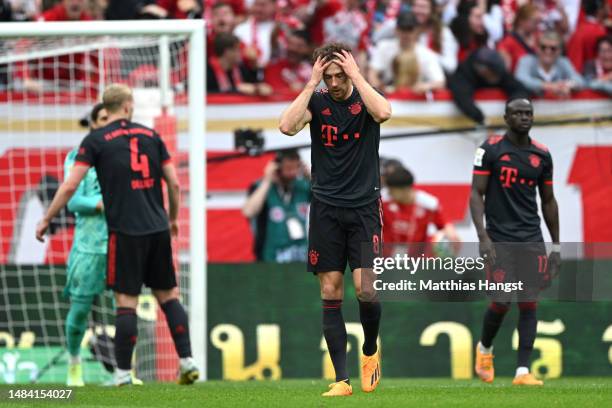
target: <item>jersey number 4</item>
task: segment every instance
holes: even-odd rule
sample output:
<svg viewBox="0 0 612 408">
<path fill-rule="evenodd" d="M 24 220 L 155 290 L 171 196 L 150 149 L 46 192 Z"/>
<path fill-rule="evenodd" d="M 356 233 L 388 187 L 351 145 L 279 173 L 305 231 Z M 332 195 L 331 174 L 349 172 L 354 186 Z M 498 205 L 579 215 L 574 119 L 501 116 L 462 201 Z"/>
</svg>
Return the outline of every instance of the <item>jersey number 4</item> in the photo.
<svg viewBox="0 0 612 408">
<path fill-rule="evenodd" d="M 146 154 L 139 154 L 138 147 L 138 138 L 135 137 L 130 140 L 130 148 L 131 156 L 130 160 L 131 166 L 132 171 L 142 173 L 143 179 L 149 178 L 150 171 L 149 170 L 149 160 Z"/>
</svg>

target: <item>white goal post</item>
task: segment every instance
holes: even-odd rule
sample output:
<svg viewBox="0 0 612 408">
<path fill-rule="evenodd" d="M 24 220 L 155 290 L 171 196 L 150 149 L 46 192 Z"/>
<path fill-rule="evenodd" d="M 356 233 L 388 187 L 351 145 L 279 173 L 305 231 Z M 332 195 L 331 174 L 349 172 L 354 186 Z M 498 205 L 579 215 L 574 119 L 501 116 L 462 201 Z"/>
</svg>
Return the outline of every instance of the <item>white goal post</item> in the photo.
<svg viewBox="0 0 612 408">
<path fill-rule="evenodd" d="M 189 305 L 189 320 L 193 355 L 202 371 L 203 379 L 207 379 L 207 316 L 206 293 L 207 289 L 206 266 L 206 212 L 205 125 L 206 121 L 205 98 L 205 25 L 203 20 L 176 20 L 150 21 L 140 20 L 135 21 L 51 22 L 12 23 L 0 24 L 0 43 L 22 38 L 37 41 L 44 41 L 48 38 L 55 37 L 80 39 L 109 36 L 121 40 L 141 36 L 148 36 L 159 39 L 159 59 L 160 63 L 158 67 L 160 95 L 162 107 L 168 106 L 172 93 L 170 78 L 168 36 L 179 35 L 185 36 L 188 41 L 188 51 L 186 87 L 187 97 L 186 119 L 188 130 L 188 156 L 189 192 L 187 202 L 189 209 L 189 249 L 188 253 Z M 11 62 L 11 58 L 20 60 L 9 52 L 5 52 L 3 64 Z M 35 51 L 41 53 L 32 58 L 45 58 L 45 46 Z M 104 87 L 104 75 L 101 75 L 100 88 Z M 11 114 L 10 100 L 5 107 Z M 78 46 L 70 52 L 79 52 Z"/>
</svg>

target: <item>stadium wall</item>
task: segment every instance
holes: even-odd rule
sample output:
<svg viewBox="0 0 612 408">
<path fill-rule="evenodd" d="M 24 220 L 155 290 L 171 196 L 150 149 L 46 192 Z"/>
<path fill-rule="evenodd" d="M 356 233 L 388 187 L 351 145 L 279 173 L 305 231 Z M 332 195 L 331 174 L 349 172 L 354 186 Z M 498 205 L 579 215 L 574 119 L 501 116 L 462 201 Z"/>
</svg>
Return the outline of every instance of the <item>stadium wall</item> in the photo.
<svg viewBox="0 0 612 408">
<path fill-rule="evenodd" d="M 72 234 L 71 226 L 60 224 L 46 246 L 41 246 L 34 238 L 35 222 L 42 216 L 41 180 L 61 180 L 63 158 L 68 150 L 79 143 L 84 135 L 72 113 L 82 111 L 84 115 L 89 108 L 65 105 L 23 105 L 15 102 L 10 105 L 0 103 L 0 110 L 10 110 L 10 121 L 0 124 L 0 217 L 0 264 L 61 264 L 65 262 Z M 532 136 L 549 147 L 555 161 L 554 187 L 560 206 L 561 240 L 565 242 L 612 242 L 612 201 L 601 198 L 612 196 L 612 127 L 607 123 L 533 128 Z M 482 133 L 449 133 L 444 135 L 398 139 L 381 142 L 381 156 L 398 158 L 414 172 L 418 186 L 438 196 L 449 219 L 455 222 L 464 241 L 475 241 L 476 237 L 468 215 L 468 199 L 473 152 L 486 135 Z M 252 262 L 252 237 L 248 223 L 240 213 L 249 185 L 263 173 L 263 168 L 271 156 L 215 162 L 208 165 L 208 253 L 210 262 Z M 292 138 L 282 136 L 276 128 L 279 113 L 287 106 L 288 100 L 268 102 L 233 96 L 209 98 L 207 130 L 208 157 L 233 152 L 233 130 L 245 127 L 262 129 L 268 149 L 309 143 L 308 129 Z M 420 130 L 469 126 L 469 122 L 460 116 L 448 96 L 433 101 L 392 99 L 394 117 L 381 128 L 383 136 Z M 570 100 L 540 100 L 535 103 L 536 119 L 540 121 L 554 119 L 589 116 L 608 115 L 612 112 L 612 100 L 587 93 Z M 500 124 L 504 105 L 499 93 L 481 93 L 479 104 L 488 117 Z M 186 168 L 188 141 L 184 123 L 178 122 L 178 167 Z M 189 234 L 187 211 L 182 211 L 181 252 L 186 254 Z M 186 173 L 182 172 L 183 191 L 188 194 Z M 308 148 L 300 151 L 306 163 L 310 161 Z M 183 117 L 184 106 L 176 106 L 177 117 Z M 29 111 L 37 121 L 27 120 Z"/>
<path fill-rule="evenodd" d="M 333 372 L 320 327 L 321 307 L 317 280 L 300 264 L 208 264 L 208 378 L 234 380 L 296 378 L 330 378 Z M 384 302 L 380 336 L 384 375 L 390 377 L 445 377 L 468 380 L 473 377 L 474 345 L 478 337 L 486 302 L 482 300 L 471 302 L 445 302 L 446 298 L 441 297 L 427 302 Z M 612 376 L 612 300 L 599 302 L 564 302 L 542 301 L 538 309 L 538 331 L 531 369 L 548 379 L 566 376 Z M 29 316 L 6 316 L 7 304 L 0 304 L 0 383 L 13 379 L 19 382 L 28 382 L 32 371 L 40 368 L 61 344 L 40 344 L 44 335 L 60 338 L 61 325 L 57 321 L 58 315 L 65 315 L 68 304 L 63 300 L 54 307 L 28 307 Z M 11 281 L 15 288 L 3 302 L 23 302 L 52 304 L 57 295 L 49 292 L 51 288 L 63 285 L 64 269 L 40 267 L 37 275 Z M 515 365 L 517 339 L 513 332 L 518 312 L 514 306 L 495 342 L 496 372 L 503 377 L 512 375 Z M 363 335 L 352 285 L 348 284 L 343 309 L 349 336 L 349 369 L 353 376 L 358 375 L 359 350 Z M 152 295 L 143 295 L 138 309 L 140 337 L 154 338 L 154 317 L 151 313 Z M 61 360 L 40 379 L 44 382 L 62 382 L 65 378 L 65 360 Z M 86 373 L 88 382 L 97 382 L 108 377 L 99 364 L 87 359 Z M 25 295 L 17 289 L 19 285 L 30 285 L 39 284 L 40 292 Z M 562 277 L 575 266 L 569 261 L 563 264 Z M 612 268 L 611 261 L 598 261 L 600 268 Z M 5 266 L 5 273 L 14 277 L 14 268 Z M 146 350 L 136 349 L 137 356 L 140 352 L 154 353 L 153 347 Z M 192 343 L 204 340 L 193 338 Z M 146 361 L 154 361 L 151 355 Z"/>
</svg>

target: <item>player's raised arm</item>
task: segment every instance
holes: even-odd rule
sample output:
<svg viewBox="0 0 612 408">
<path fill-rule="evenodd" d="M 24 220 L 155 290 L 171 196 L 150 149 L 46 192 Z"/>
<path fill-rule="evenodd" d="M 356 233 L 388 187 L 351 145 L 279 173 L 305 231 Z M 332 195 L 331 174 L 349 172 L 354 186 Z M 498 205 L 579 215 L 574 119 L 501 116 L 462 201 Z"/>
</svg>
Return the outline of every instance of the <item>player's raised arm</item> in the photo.
<svg viewBox="0 0 612 408">
<path fill-rule="evenodd" d="M 392 112 L 390 102 L 373 88 L 360 73 L 359 68 L 353 56 L 350 52 L 344 50 L 340 53 L 334 53 L 339 59 L 333 61 L 341 67 L 345 74 L 349 77 L 359 93 L 365 105 L 367 110 L 376 122 L 380 123 L 384 122 L 390 118 Z"/>
<path fill-rule="evenodd" d="M 311 113 L 308 109 L 308 105 L 314 91 L 322 79 L 323 73 L 331 62 L 318 57 L 314 64 L 311 78 L 302 91 L 298 96 L 282 114 L 279 123 L 279 129 L 284 135 L 293 136 L 305 127 L 305 125 L 311 121 L 312 117 Z"/>
<path fill-rule="evenodd" d="M 43 219 L 37 224 L 36 233 L 36 237 L 39 241 L 44 242 L 44 236 L 52 219 L 64 208 L 77 189 L 89 169 L 89 166 L 78 164 L 71 169 L 69 177 L 61 184 L 52 201 Z"/>
</svg>

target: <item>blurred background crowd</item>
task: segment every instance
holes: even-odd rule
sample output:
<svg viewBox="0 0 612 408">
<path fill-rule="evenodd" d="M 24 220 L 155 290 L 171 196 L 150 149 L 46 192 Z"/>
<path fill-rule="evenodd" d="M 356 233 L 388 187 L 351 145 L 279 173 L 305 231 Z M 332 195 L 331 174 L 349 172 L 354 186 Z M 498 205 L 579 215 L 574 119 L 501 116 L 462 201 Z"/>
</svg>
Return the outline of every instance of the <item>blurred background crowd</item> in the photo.
<svg viewBox="0 0 612 408">
<path fill-rule="evenodd" d="M 312 50 L 324 42 L 339 41 L 352 47 L 363 73 L 374 86 L 388 93 L 419 95 L 431 99 L 438 90 L 449 89 L 457 106 L 467 117 L 482 125 L 486 120 L 472 98 L 476 90 L 490 87 L 502 89 L 510 96 L 523 94 L 568 97 L 575 91 L 586 88 L 612 95 L 612 0 L 122 0 L 0 0 L 3 21 L 37 21 L 160 19 L 188 19 L 203 18 L 207 20 L 207 88 L 209 93 L 237 93 L 248 95 L 268 96 L 299 91 L 310 77 Z"/>
</svg>

